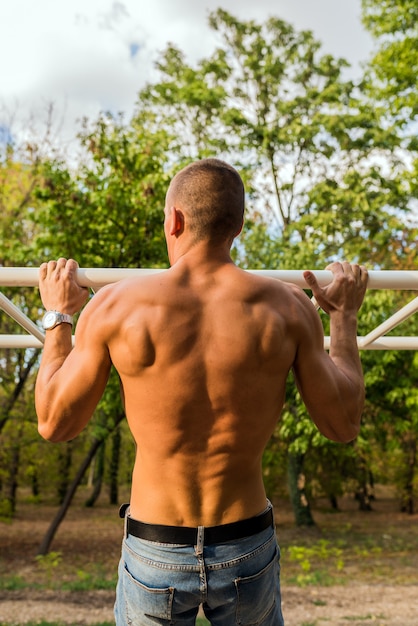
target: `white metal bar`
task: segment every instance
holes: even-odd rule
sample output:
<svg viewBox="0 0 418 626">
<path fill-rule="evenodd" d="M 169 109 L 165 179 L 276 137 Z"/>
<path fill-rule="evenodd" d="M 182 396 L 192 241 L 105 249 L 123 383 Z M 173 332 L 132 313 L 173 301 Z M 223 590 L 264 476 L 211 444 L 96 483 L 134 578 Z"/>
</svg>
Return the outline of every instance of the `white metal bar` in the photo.
<svg viewBox="0 0 418 626">
<path fill-rule="evenodd" d="M 418 297 L 417 297 L 364 337 L 357 337 L 358 349 L 377 350 L 418 350 L 418 337 L 383 336 L 418 310 Z M 44 333 L 16 306 L 0 292 L 0 307 L 26 330 L 30 333 L 30 336 L 16 335 L 6 335 L 0 336 L 0 348 L 41 348 L 44 341 Z M 166 270 L 162 269 L 98 268 L 79 268 L 77 278 L 81 285 L 97 289 L 107 284 L 116 282 L 123 279 L 158 273 Z M 369 271 L 368 289 L 414 290 L 418 291 L 418 271 L 390 271 Z M 39 269 L 35 267 L 14 267 L 12 268 L 0 268 L 0 286 L 37 287 L 39 280 Z M 307 286 L 304 280 L 302 270 L 247 270 L 252 273 L 271 277 L 295 284 L 306 290 Z M 320 285 L 324 286 L 330 283 L 332 279 L 332 272 L 325 270 L 313 270 Z M 324 349 L 330 349 L 330 337 L 324 337 Z"/>
<path fill-rule="evenodd" d="M 359 350 L 413 350 L 418 351 L 418 337 L 410 336 L 384 336 L 377 339 L 370 343 L 363 345 L 363 337 L 358 337 L 358 346 Z"/>
<path fill-rule="evenodd" d="M 362 344 L 363 337 L 359 336 L 357 339 L 359 350 L 418 350 L 418 337 L 404 337 L 398 336 L 382 337 L 364 346 Z M 30 335 L 6 334 L 0 336 L 0 349 L 15 349 L 42 348 L 44 343 Z M 330 345 L 330 336 L 324 337 L 324 349 L 329 351 Z M 74 343 L 74 335 L 73 337 L 73 345 Z"/>
<path fill-rule="evenodd" d="M 31 335 L 5 334 L 0 336 L 0 349 L 17 349 L 42 348 L 44 342 Z M 74 335 L 72 339 L 74 346 Z"/>
<path fill-rule="evenodd" d="M 418 337 L 406 336 L 392 336 L 388 337 L 386 336 L 378 338 L 369 343 L 364 343 L 364 337 L 358 335 L 357 342 L 359 350 L 418 350 Z M 330 337 L 326 336 L 324 339 L 324 348 L 329 351 L 330 345 Z"/>
<path fill-rule="evenodd" d="M 124 279 L 165 271 L 161 269 L 137 268 L 79 268 L 77 274 L 77 279 L 80 285 L 95 288 Z M 6 268 L 0 268 L 0 286 L 36 287 L 39 283 L 39 268 L 31 267 L 8 267 Z"/>
<path fill-rule="evenodd" d="M 414 290 L 418 290 L 418 271 L 414 270 L 399 271 L 391 270 L 373 270 L 368 272 L 368 289 Z M 249 272 L 275 278 L 295 284 L 303 289 L 307 289 L 308 287 L 303 277 L 303 270 L 248 270 Z M 325 270 L 311 270 L 315 275 L 320 286 L 325 286 L 331 282 L 333 275 L 331 271 Z"/>
<path fill-rule="evenodd" d="M 403 307 L 368 334 L 362 338 L 361 348 L 365 348 L 369 344 L 370 344 L 380 337 L 384 335 L 404 321 L 418 310 L 418 296 L 416 298 Z"/>
<path fill-rule="evenodd" d="M 77 278 L 81 285 L 95 288 L 124 279 L 161 272 L 166 270 L 160 269 L 138 268 L 134 269 L 128 268 L 79 268 Z M 403 271 L 389 270 L 371 270 L 369 274 L 368 289 L 418 290 L 418 270 L 407 270 Z M 2 267 L 0 271 L 0 286 L 37 286 L 39 281 L 38 274 L 38 268 L 30 267 Z M 278 279 L 295 284 L 305 289 L 308 288 L 303 276 L 303 270 L 250 270 L 248 272 Z M 325 270 L 312 270 L 321 286 L 329 284 L 332 279 L 332 272 Z"/>
<path fill-rule="evenodd" d="M 17 349 L 24 348 L 22 349 L 35 348 L 43 348 L 43 342 L 42 342 L 31 335 L 3 334 L 5 335 L 0 335 L 0 349 Z"/>
<path fill-rule="evenodd" d="M 44 334 L 37 325 L 32 322 L 22 311 L 7 298 L 4 294 L 0 293 L 0 308 L 4 311 L 26 330 L 43 343 L 45 339 Z"/>
</svg>

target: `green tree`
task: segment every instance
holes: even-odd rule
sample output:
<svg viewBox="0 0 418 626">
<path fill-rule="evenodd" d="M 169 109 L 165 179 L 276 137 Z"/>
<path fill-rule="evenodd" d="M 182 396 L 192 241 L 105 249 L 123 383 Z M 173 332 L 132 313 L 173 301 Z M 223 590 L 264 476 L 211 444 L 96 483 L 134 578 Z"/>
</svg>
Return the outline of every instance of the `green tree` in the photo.
<svg viewBox="0 0 418 626">
<path fill-rule="evenodd" d="M 39 152 L 31 145 L 16 146 L 11 137 L 0 147 L 0 266 L 5 267 L 36 263 L 29 251 L 34 231 L 34 227 L 31 216 L 36 206 L 35 189 L 41 178 Z M 13 515 L 15 508 L 22 448 L 22 441 L 26 439 L 28 423 L 34 417 L 30 402 L 33 379 L 33 372 L 37 364 L 39 355 L 37 350 L 12 350 L 0 349 L 0 507 L 4 515 Z M 3 295 L 30 317 L 38 317 L 38 301 L 32 289 L 20 288 L 10 288 L 2 291 Z M 5 334 L 19 333 L 21 329 L 6 313 L 0 310 L 0 333 Z"/>
<path fill-rule="evenodd" d="M 418 430 L 417 393 L 418 383 L 417 354 L 413 351 L 378 351 L 378 353 L 364 352 L 362 359 L 364 364 L 367 398 L 362 427 L 364 452 L 376 469 L 376 475 L 384 481 L 396 485 L 402 510 L 409 513 L 414 512 L 414 502 L 418 469 L 417 451 L 418 447 Z M 376 293 L 366 300 L 364 313 L 365 323 L 371 322 L 375 326 L 384 321 L 386 313 L 394 312 L 411 299 L 411 295 L 406 296 L 401 293 Z M 418 332 L 418 320 L 412 317 L 390 334 L 399 334 L 400 329 L 407 335 L 416 336 Z M 383 457 L 385 463 L 380 462 Z"/>
<path fill-rule="evenodd" d="M 257 268 L 323 267 L 334 258 L 349 258 L 367 263 L 368 267 L 407 267 L 416 249 L 416 235 L 404 219 L 410 210 L 411 187 L 405 179 L 404 139 L 394 119 L 381 123 L 386 111 L 381 101 L 371 102 L 363 83 L 362 89 L 341 77 L 346 61 L 321 54 L 320 45 L 309 31 L 297 32 L 283 20 L 272 18 L 261 24 L 254 21 L 240 21 L 221 8 L 210 15 L 210 25 L 217 32 L 220 42 L 216 52 L 193 67 L 188 66 L 182 53 L 170 45 L 157 64 L 161 80 L 140 93 L 139 106 L 152 106 L 159 124 L 174 131 L 173 151 L 185 158 L 196 158 L 214 153 L 229 159 L 240 166 L 247 184 L 250 215 L 235 251 L 235 257 L 242 266 Z M 309 478 L 303 468 L 312 458 L 317 460 L 334 447 L 316 432 L 291 385 L 282 419 L 282 438 L 289 450 L 296 518 L 301 514 L 301 523 L 310 523 L 308 507 L 303 505 L 309 492 Z M 354 447 L 339 447 L 341 466 L 361 488 L 365 443 Z M 268 448 L 265 458 L 282 462 L 280 447 L 274 437 L 273 448 Z M 294 486 L 304 483 L 304 489 L 297 492 Z M 270 487 L 272 473 L 266 466 Z M 362 463 L 352 462 L 356 453 Z M 334 493 L 342 491 L 334 485 Z"/>
<path fill-rule="evenodd" d="M 388 92 L 396 67 L 374 57 L 363 82 L 357 86 L 341 77 L 346 61 L 322 54 L 320 44 L 309 31 L 298 32 L 284 21 L 274 17 L 263 23 L 240 21 L 220 8 L 210 16 L 210 25 L 218 33 L 219 45 L 212 55 L 190 67 L 181 51 L 169 45 L 157 64 L 160 80 L 140 91 L 134 117 L 126 123 L 124 117 L 103 114 L 94 122 L 84 121 L 79 138 L 85 157 L 71 168 L 65 160 L 54 157 L 43 161 L 32 219 L 26 227 L 31 258 L 75 257 L 82 266 L 165 267 L 167 263 L 162 224 L 165 192 L 172 173 L 189 160 L 214 155 L 227 159 L 239 168 L 246 182 L 249 217 L 233 255 L 243 267 L 268 268 L 324 267 L 329 260 L 344 257 L 365 262 L 369 267 L 416 268 L 416 232 L 412 218 L 417 185 L 416 144 L 412 133 L 417 114 L 414 106 L 412 72 L 402 85 L 403 104 Z M 373 390 L 365 419 L 365 436 L 353 446 L 335 448 L 316 432 L 290 382 L 283 418 L 265 455 L 265 474 L 271 488 L 274 474 L 283 478 L 283 460 L 289 451 L 293 469 L 291 484 L 304 485 L 298 496 L 300 502 L 313 491 L 313 469 L 319 465 L 328 496 L 339 495 L 349 480 L 357 480 L 354 458 L 370 460 L 370 441 L 380 442 L 379 401 Z M 84 454 L 77 476 L 81 480 L 92 458 L 118 423 L 121 409 L 115 381 L 108 389 L 89 429 L 74 445 L 77 460 Z M 415 28 L 410 19 L 408 28 L 393 30 L 394 2 L 383 3 L 387 10 L 387 25 L 383 27 L 385 12 L 372 0 L 363 3 L 372 29 L 380 22 L 375 34 L 385 50 L 391 41 L 410 40 Z M 369 296 L 361 329 L 372 321 L 374 307 L 379 306 L 379 315 L 391 310 L 392 302 Z M 103 457 L 113 465 L 108 474 L 115 477 L 120 448 L 116 434 L 114 450 Z M 382 354 L 369 354 L 366 363 L 378 371 Z M 338 484 L 329 477 L 338 465 L 342 478 Z M 406 402 L 408 377 L 405 371 L 404 398 Z M 412 412 L 403 414 L 406 429 Z M 401 406 L 391 398 L 393 411 Z M 65 502 L 71 501 L 72 484 Z"/>
<path fill-rule="evenodd" d="M 79 138 L 86 155 L 77 167 L 72 169 L 63 161 L 53 159 L 44 163 L 44 183 L 38 188 L 37 196 L 42 205 L 34 217 L 39 232 L 33 244 L 43 258 L 54 258 L 61 256 L 76 258 L 81 266 L 126 267 L 163 267 L 168 264 L 163 229 L 165 195 L 170 175 L 167 146 L 168 136 L 164 131 L 154 133 L 146 130 L 153 113 L 146 111 L 139 113 L 127 124 L 122 116 L 100 115 L 98 120 L 92 123 L 85 120 Z M 110 461 L 105 453 L 105 444 L 110 435 L 116 431 L 124 415 L 117 376 L 113 373 L 91 423 L 72 446 L 87 449 L 77 470 L 73 470 L 62 503 L 39 548 L 40 555 L 46 553 L 79 485 L 94 457 L 98 454 L 96 490 L 88 502 L 91 506 L 99 493 L 105 472 L 105 462 Z M 112 498 L 115 499 L 115 468 L 119 463 L 118 456 L 123 452 L 115 437 L 111 470 L 113 477 Z"/>
<path fill-rule="evenodd" d="M 414 0 L 384 0 L 380 3 L 376 0 L 362 0 L 362 15 L 364 24 L 376 41 L 376 50 L 367 67 L 363 86 L 363 90 L 375 107 L 380 110 L 382 129 L 391 125 L 395 126 L 401 139 L 398 155 L 399 161 L 402 165 L 398 181 L 398 185 L 405 195 L 413 199 L 408 206 L 415 211 L 414 222 L 417 226 L 418 156 L 418 143 L 417 138 L 418 116 L 418 6 Z"/>
<path fill-rule="evenodd" d="M 125 267 L 150 267 L 163 266 L 167 263 L 162 225 L 165 193 L 170 174 L 168 170 L 167 138 L 163 130 L 154 134 L 147 132 L 147 120 L 151 114 L 139 114 L 131 123 L 125 123 L 122 116 L 114 117 L 109 114 L 102 114 L 94 124 L 85 120 L 79 139 L 85 151 L 84 161 L 74 171 L 63 161 L 53 160 L 44 164 L 44 184 L 38 191 L 38 197 L 42 202 L 42 209 L 37 212 L 35 220 L 42 228 L 35 240 L 35 244 L 44 258 L 59 255 L 75 258 L 84 266 Z"/>
<path fill-rule="evenodd" d="M 362 15 L 363 23 L 378 43 L 378 48 L 370 63 L 368 75 L 374 96 L 385 102 L 400 123 L 407 125 L 418 115 L 418 53 L 417 49 L 418 29 L 418 6 L 414 0 L 362 0 Z"/>
<path fill-rule="evenodd" d="M 276 227 L 284 233 L 297 216 L 314 181 L 322 180 L 330 157 L 335 153 L 339 141 L 346 138 L 343 125 L 353 101 L 354 85 L 342 79 L 341 71 L 347 64 L 344 60 L 321 54 L 319 43 L 310 31 L 297 32 L 291 25 L 277 18 L 271 18 L 261 25 L 254 21 L 240 21 L 224 10 L 220 9 L 210 15 L 209 23 L 219 36 L 220 44 L 211 57 L 201 60 L 195 68 L 188 66 L 182 54 L 172 46 L 167 49 L 157 65 L 162 81 L 149 87 L 140 94 L 140 102 L 150 105 L 158 111 L 158 122 L 177 129 L 176 150 L 186 157 L 193 158 L 215 153 L 222 155 L 239 164 L 248 187 L 250 206 L 262 212 L 268 222 L 275 219 Z"/>
<path fill-rule="evenodd" d="M 376 230 L 370 253 L 377 266 L 393 269 L 417 269 L 418 216 L 416 203 L 418 172 L 417 134 L 418 94 L 417 90 L 418 48 L 418 4 L 409 0 L 399 2 L 395 0 L 362 0 L 363 23 L 375 39 L 376 47 L 366 69 L 362 87 L 366 105 L 373 108 L 380 121 L 378 132 L 381 138 L 390 128 L 398 140 L 388 142 L 389 156 L 383 153 L 385 169 L 380 169 L 371 186 L 378 202 L 385 201 L 386 220 L 379 234 Z M 416 373 L 415 354 L 408 352 L 387 352 L 376 354 L 368 353 L 362 358 L 365 363 L 368 401 L 365 413 L 365 428 L 376 445 L 398 470 L 390 475 L 397 482 L 403 509 L 411 513 L 414 507 L 414 483 L 416 475 L 417 424 L 416 419 Z M 370 300 L 366 315 L 373 318 L 382 313 L 388 315 L 411 299 L 410 295 L 397 294 L 388 296 L 376 294 Z M 412 319 L 402 325 L 406 334 L 417 335 L 416 320 Z"/>
</svg>

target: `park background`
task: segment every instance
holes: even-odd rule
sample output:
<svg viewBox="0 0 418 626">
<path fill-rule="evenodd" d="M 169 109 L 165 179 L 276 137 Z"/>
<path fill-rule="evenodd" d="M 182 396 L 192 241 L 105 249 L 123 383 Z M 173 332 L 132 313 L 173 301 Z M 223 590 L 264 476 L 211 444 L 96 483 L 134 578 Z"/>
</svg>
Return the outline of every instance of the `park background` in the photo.
<svg viewBox="0 0 418 626">
<path fill-rule="evenodd" d="M 322 269 L 332 260 L 347 258 L 373 269 L 418 270 L 417 135 L 418 8 L 414 0 L 362 0 L 360 17 L 367 36 L 367 58 L 352 68 L 345 59 L 329 53 L 312 31 L 295 27 L 277 12 L 262 20 L 216 8 L 192 32 L 196 52 L 196 31 L 211 32 L 213 39 L 204 38 L 204 55 L 188 54 L 168 36 L 138 79 L 133 106 L 118 111 L 113 102 L 92 115 L 87 109 L 74 127 L 45 90 L 42 115 L 4 100 L 0 128 L 0 266 L 38 266 L 43 260 L 60 256 L 77 258 L 81 267 L 168 267 L 162 226 L 165 192 L 172 175 L 189 161 L 214 155 L 230 162 L 241 172 L 247 188 L 247 218 L 245 227 L 232 252 L 241 268 Z M 311 424 L 290 376 L 286 404 L 263 459 L 267 493 L 283 513 L 283 528 L 305 529 L 303 536 L 290 533 L 284 549 L 300 570 L 290 568 L 296 584 L 326 585 L 323 571 L 347 571 L 354 520 L 369 538 L 363 553 L 365 561 L 389 554 L 408 584 L 417 584 L 418 576 L 410 564 L 417 555 L 416 523 L 418 411 L 418 355 L 413 351 L 366 351 L 362 353 L 367 395 L 361 433 L 354 443 L 342 446 L 325 440 Z M 113 376 L 88 428 L 72 443 L 53 445 L 39 439 L 32 395 L 41 352 L 37 350 L 1 349 L 0 400 L 0 557 L 2 589 L 52 588 L 61 574 L 66 585 L 84 578 L 85 588 L 114 583 L 114 575 L 106 567 L 100 576 L 70 561 L 74 548 L 60 546 L 62 526 L 75 514 L 81 529 L 83 517 L 103 510 L 111 528 L 110 514 L 126 496 L 135 452 L 120 403 L 117 377 Z M 411 298 L 410 292 L 369 291 L 359 317 L 359 334 L 365 334 Z M 9 288 L 2 291 L 34 320 L 43 314 L 37 289 Z M 18 529 L 32 518 L 43 521 L 27 546 Z M 126 40 L 134 67 L 142 57 L 139 40 Z M 0 332 L 7 334 L 18 331 L 14 322 L 1 313 Z M 402 325 L 404 335 L 418 335 L 417 318 L 411 318 Z M 344 538 L 314 534 L 334 526 L 345 531 Z M 27 547 L 21 567 L 12 566 L 20 544 Z M 123 3 L 113 2 L 109 14 L 123 16 Z M 402 534 L 388 547 L 383 535 L 392 536 L 395 528 Z M 372 533 L 386 520 L 388 530 Z M 105 19 L 104 30 L 116 29 Z"/>
</svg>

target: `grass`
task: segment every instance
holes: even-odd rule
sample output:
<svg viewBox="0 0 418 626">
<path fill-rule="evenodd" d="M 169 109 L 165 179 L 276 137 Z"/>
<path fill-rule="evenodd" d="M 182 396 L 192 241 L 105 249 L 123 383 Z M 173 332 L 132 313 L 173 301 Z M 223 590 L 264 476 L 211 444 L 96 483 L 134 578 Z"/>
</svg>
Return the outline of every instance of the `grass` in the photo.
<svg viewBox="0 0 418 626">
<path fill-rule="evenodd" d="M 0 626 L 80 626 L 77 624 L 69 625 L 68 623 L 58 622 L 37 621 L 35 622 L 31 622 L 23 624 L 12 624 L 0 622 Z M 203 618 L 197 618 L 196 626 L 209 626 L 209 622 Z M 93 626 L 115 626 L 114 622 L 101 622 L 91 625 Z"/>
<path fill-rule="evenodd" d="M 350 584 L 354 579 L 358 583 L 383 584 L 390 580 L 392 584 L 416 584 L 416 564 L 418 560 L 418 532 L 417 515 L 411 516 L 399 513 L 395 510 L 388 511 L 388 502 L 381 504 L 377 502 L 374 506 L 378 510 L 370 512 L 360 512 L 353 508 L 348 515 L 339 513 L 316 513 L 317 527 L 310 529 L 285 528 L 282 532 L 278 527 L 278 536 L 282 554 L 282 583 L 303 586 L 311 585 L 324 586 Z"/>
<path fill-rule="evenodd" d="M 83 570 L 72 571 L 69 567 L 66 572 L 66 579 L 62 580 L 59 576 L 57 571 L 55 576 L 49 573 L 39 572 L 37 580 L 33 580 L 32 576 L 0 575 L 0 591 L 17 591 L 26 589 L 41 590 L 49 590 L 75 592 L 83 592 L 103 590 L 115 590 L 117 581 L 116 576 L 109 577 L 101 576 L 96 576 Z"/>
<path fill-rule="evenodd" d="M 369 614 L 365 615 L 358 615 L 348 616 L 344 617 L 344 620 L 349 621 L 357 621 L 355 622 L 362 621 L 367 621 L 371 620 L 374 621 L 377 619 L 385 619 L 385 615 L 374 615 Z"/>
<path fill-rule="evenodd" d="M 74 624 L 70 625 L 66 623 L 58 621 L 51 622 L 42 620 L 42 621 L 25 622 L 25 624 L 14 623 L 12 624 L 4 622 L 0 622 L 0 626 L 79 626 L 78 624 Z M 210 623 L 206 619 L 198 618 L 195 626 L 206 626 Z M 115 626 L 113 622 L 98 622 L 100 623 L 92 624 L 92 626 Z"/>
</svg>

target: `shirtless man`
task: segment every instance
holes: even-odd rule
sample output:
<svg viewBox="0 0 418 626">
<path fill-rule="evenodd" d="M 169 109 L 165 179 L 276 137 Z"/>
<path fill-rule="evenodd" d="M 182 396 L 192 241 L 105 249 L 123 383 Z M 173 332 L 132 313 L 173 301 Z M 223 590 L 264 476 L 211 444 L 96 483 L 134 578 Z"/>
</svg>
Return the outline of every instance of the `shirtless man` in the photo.
<svg viewBox="0 0 418 626">
<path fill-rule="evenodd" d="M 125 529 L 115 611 L 117 625 L 194 624 L 200 604 L 210 622 L 219 626 L 254 624 L 276 626 L 283 624 L 280 599 L 279 556 L 270 503 L 266 500 L 261 467 L 262 453 L 282 412 L 287 375 L 292 368 L 300 393 L 316 426 L 327 438 L 346 443 L 358 435 L 364 398 L 364 384 L 356 340 L 358 312 L 367 287 L 367 270 L 345 262 L 332 264 L 333 282 L 321 289 L 311 271 L 303 274 L 319 305 L 330 315 L 332 341 L 329 355 L 323 348 L 323 328 L 316 310 L 303 290 L 275 279 L 253 275 L 236 267 L 230 257 L 231 244 L 243 226 L 244 188 L 237 171 L 222 161 L 210 159 L 190 164 L 173 178 L 166 197 L 164 228 L 171 269 L 157 274 L 122 281 L 102 288 L 88 303 L 77 323 L 75 347 L 72 347 L 70 318 L 48 329 L 36 387 L 36 406 L 41 436 L 52 441 L 70 441 L 87 425 L 105 389 L 112 363 L 119 373 L 129 427 L 137 446 L 130 505 L 125 514 Z M 45 308 L 72 316 L 88 299 L 88 290 L 76 284 L 77 262 L 63 258 L 40 265 L 40 293 Z"/>
</svg>

